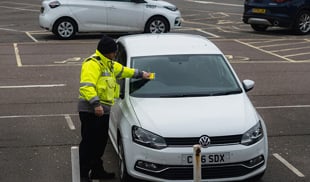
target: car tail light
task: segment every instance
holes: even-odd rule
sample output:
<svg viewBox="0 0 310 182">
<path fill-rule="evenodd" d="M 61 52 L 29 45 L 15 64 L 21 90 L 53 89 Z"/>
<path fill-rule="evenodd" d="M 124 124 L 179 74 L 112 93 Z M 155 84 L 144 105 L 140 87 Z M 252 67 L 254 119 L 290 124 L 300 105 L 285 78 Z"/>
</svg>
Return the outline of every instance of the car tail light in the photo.
<svg viewBox="0 0 310 182">
<path fill-rule="evenodd" d="M 49 3 L 49 7 L 51 8 L 55 8 L 61 5 L 59 1 L 53 1 Z"/>
</svg>

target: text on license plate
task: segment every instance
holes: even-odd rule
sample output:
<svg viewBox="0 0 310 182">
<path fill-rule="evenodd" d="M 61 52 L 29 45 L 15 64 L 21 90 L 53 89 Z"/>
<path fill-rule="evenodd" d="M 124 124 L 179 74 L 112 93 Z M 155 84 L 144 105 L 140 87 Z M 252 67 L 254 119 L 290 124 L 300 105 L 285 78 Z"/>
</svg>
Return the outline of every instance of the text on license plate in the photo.
<svg viewBox="0 0 310 182">
<path fill-rule="evenodd" d="M 266 13 L 266 9 L 257 8 L 253 8 L 252 11 L 253 13 L 264 14 Z"/>
<path fill-rule="evenodd" d="M 230 161 L 230 153 L 218 153 L 216 154 L 201 154 L 201 164 L 213 164 L 226 163 Z M 193 164 L 194 159 L 193 156 L 194 155 L 184 155 L 182 156 L 183 164 Z"/>
</svg>

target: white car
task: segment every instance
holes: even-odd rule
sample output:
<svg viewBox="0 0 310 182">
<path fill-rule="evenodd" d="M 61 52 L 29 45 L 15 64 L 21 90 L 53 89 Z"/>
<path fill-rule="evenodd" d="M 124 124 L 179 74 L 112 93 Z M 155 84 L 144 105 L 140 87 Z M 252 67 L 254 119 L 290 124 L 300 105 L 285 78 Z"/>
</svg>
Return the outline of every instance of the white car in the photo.
<svg viewBox="0 0 310 182">
<path fill-rule="evenodd" d="M 254 87 L 254 81 L 248 80 L 240 81 L 230 64 L 221 51 L 211 42 L 205 38 L 197 35 L 169 33 L 167 34 L 148 34 L 132 35 L 121 37 L 117 40 L 118 46 L 117 61 L 124 65 L 155 73 L 155 80 L 127 79 L 120 81 L 121 91 L 121 96 L 111 109 L 109 134 L 113 145 L 119 156 L 120 176 L 121 182 L 129 181 L 132 177 L 144 180 L 161 182 L 166 181 L 193 181 L 193 145 L 199 144 L 203 147 L 201 151 L 202 173 L 202 181 L 231 181 L 262 177 L 266 169 L 268 153 L 267 136 L 265 123 L 252 104 L 246 93 Z"/>
<path fill-rule="evenodd" d="M 41 12 L 39 16 L 39 25 L 43 28 L 54 33 L 59 39 L 70 39 L 74 37 L 77 32 L 136 32 L 159 33 L 164 33 L 179 27 L 181 26 L 181 16 L 180 12 L 176 6 L 167 2 L 159 0 L 105 0 L 43 0 L 42 3 Z"/>
</svg>

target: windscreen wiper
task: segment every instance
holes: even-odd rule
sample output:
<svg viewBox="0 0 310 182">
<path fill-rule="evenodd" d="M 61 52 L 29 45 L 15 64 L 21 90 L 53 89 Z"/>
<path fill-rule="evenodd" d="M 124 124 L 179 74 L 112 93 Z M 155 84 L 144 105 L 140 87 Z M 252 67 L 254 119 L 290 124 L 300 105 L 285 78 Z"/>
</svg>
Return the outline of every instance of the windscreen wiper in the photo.
<svg viewBox="0 0 310 182">
<path fill-rule="evenodd" d="M 226 95 L 237 94 L 242 93 L 242 90 L 240 90 L 242 89 L 238 90 L 227 91 L 215 92 L 210 95 L 215 96 Z"/>
<path fill-rule="evenodd" d="M 158 97 L 165 98 L 170 98 L 185 97 L 200 97 L 211 96 L 211 94 L 207 94 L 203 93 L 205 94 L 174 94 L 168 95 L 170 94 L 166 95 L 162 95 Z"/>
</svg>

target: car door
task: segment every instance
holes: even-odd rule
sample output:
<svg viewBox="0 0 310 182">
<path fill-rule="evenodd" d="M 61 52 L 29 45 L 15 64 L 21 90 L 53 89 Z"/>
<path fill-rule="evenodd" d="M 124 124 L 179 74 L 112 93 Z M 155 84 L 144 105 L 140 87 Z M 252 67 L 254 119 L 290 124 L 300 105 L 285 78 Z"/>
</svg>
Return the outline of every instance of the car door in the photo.
<svg viewBox="0 0 310 182">
<path fill-rule="evenodd" d="M 71 0 L 69 6 L 72 13 L 72 14 L 78 22 L 79 26 L 79 30 L 80 32 L 87 31 L 105 31 L 107 27 L 107 8 L 106 1 L 104 0 Z"/>
<path fill-rule="evenodd" d="M 122 32 L 127 31 L 143 31 L 144 29 L 145 22 L 143 20 L 143 14 L 145 7 L 145 3 L 136 3 L 131 0 L 105 0 L 107 4 L 108 8 L 108 13 L 107 17 L 108 29 L 110 31 L 118 31 Z"/>
</svg>

